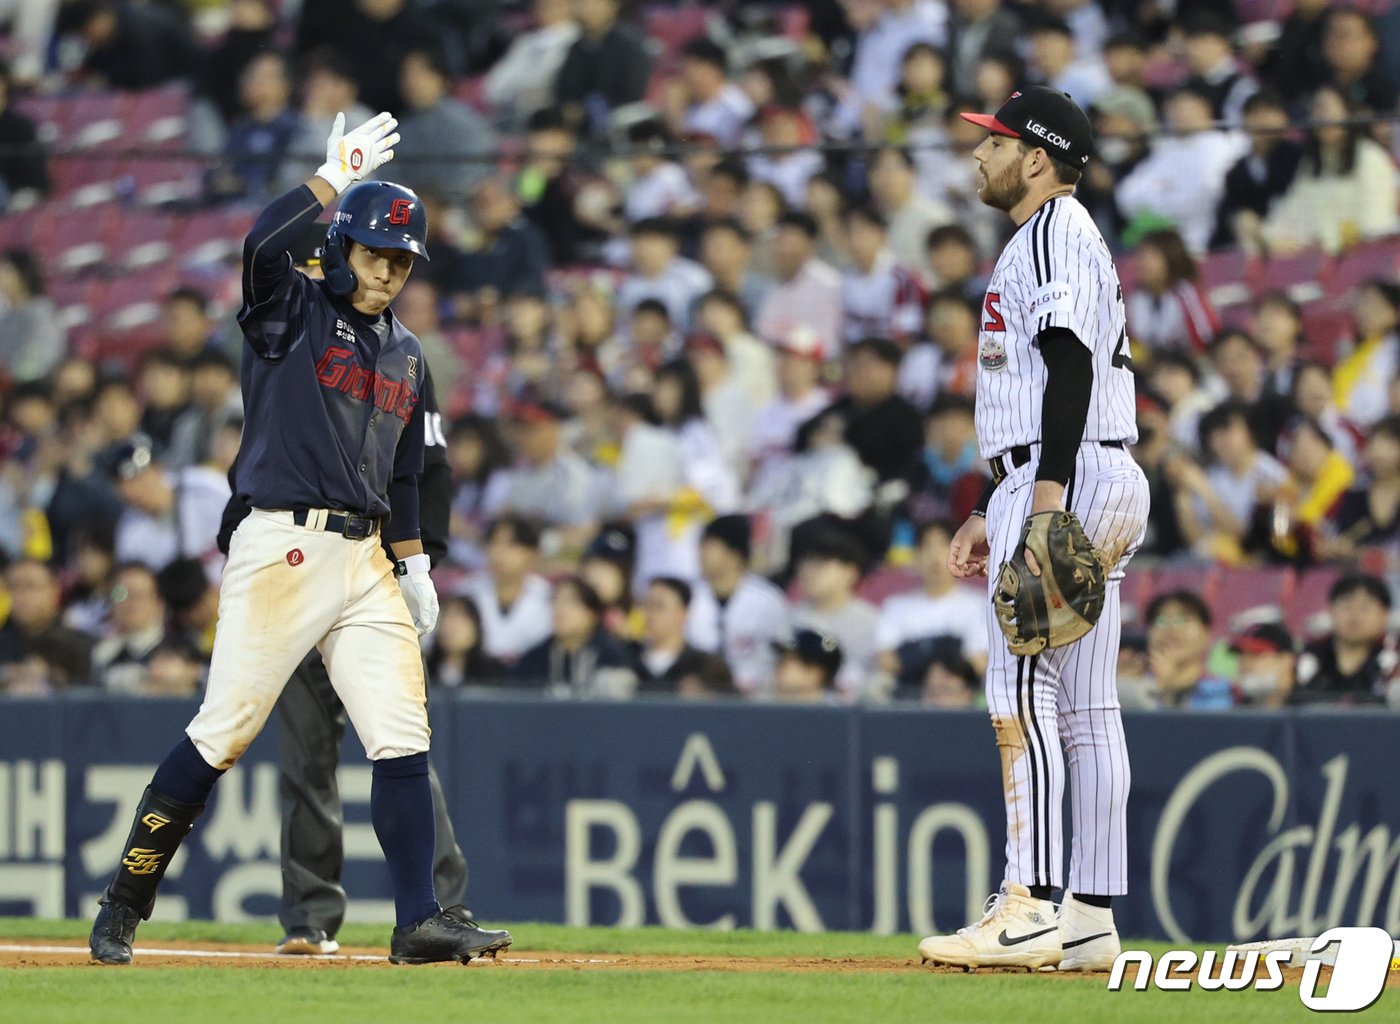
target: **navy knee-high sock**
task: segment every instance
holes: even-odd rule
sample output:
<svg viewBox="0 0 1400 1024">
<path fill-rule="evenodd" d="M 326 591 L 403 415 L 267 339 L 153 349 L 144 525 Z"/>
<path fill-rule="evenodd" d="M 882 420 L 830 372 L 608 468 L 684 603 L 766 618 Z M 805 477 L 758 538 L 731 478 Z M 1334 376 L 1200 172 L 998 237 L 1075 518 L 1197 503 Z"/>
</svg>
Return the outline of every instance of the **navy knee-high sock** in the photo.
<svg viewBox="0 0 1400 1024">
<path fill-rule="evenodd" d="M 433 884 L 433 861 L 435 841 L 435 826 L 431 792 L 428 775 L 428 755 L 424 753 L 374 761 L 371 800 L 372 823 L 386 859 L 394 892 L 397 926 L 410 929 L 439 911 Z"/>
<path fill-rule="evenodd" d="M 202 806 L 206 804 L 213 787 L 224 772 L 209 766 L 187 735 L 167 756 L 158 768 L 151 782 L 152 789 L 169 798 L 183 803 Z"/>
</svg>

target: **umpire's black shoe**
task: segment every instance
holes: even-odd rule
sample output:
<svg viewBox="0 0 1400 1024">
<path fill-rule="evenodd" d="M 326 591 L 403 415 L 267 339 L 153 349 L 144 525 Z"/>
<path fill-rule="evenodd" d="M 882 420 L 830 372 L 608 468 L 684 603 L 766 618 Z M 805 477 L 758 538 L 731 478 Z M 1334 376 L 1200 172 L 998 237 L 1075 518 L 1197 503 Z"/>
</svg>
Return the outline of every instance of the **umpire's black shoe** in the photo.
<svg viewBox="0 0 1400 1024">
<path fill-rule="evenodd" d="M 457 904 L 450 907 L 443 908 L 442 913 L 455 919 L 462 923 L 472 927 L 477 926 L 471 911 L 462 904 Z"/>
<path fill-rule="evenodd" d="M 132 946 L 137 926 L 142 918 L 137 910 L 122 902 L 105 896 L 94 923 L 89 942 L 92 959 L 103 964 L 126 964 L 132 961 Z"/>
<path fill-rule="evenodd" d="M 419 964 L 448 961 L 467 962 L 475 957 L 490 956 L 495 957 L 498 952 L 509 947 L 513 940 L 508 931 L 483 930 L 473 922 L 464 922 L 444 911 L 440 912 L 413 928 L 395 928 L 392 936 L 390 962 L 396 964 Z"/>
</svg>

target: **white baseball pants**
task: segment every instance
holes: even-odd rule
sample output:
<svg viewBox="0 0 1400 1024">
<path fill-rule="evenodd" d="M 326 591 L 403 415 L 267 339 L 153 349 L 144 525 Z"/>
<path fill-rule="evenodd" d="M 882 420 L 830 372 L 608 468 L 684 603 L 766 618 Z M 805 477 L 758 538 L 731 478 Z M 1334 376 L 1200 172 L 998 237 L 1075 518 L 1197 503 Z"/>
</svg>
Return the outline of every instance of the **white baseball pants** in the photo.
<svg viewBox="0 0 1400 1024">
<path fill-rule="evenodd" d="M 186 732 L 205 760 L 216 769 L 232 766 L 262 729 L 291 674 L 313 646 L 319 648 L 332 683 L 371 761 L 423 752 L 429 748 L 425 679 L 417 633 L 378 535 L 356 540 L 310 527 L 324 521 L 325 511 L 312 511 L 306 527 L 295 526 L 291 511 L 254 510 L 239 526 L 232 539 L 220 591 L 219 615 L 205 699 Z"/>
</svg>

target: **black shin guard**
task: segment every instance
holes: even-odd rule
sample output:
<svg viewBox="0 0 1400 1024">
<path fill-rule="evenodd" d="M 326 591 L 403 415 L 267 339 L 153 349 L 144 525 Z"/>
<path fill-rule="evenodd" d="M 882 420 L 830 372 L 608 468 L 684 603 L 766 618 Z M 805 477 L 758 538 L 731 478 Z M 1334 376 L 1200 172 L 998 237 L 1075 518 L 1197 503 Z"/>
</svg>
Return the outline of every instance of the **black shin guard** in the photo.
<svg viewBox="0 0 1400 1024">
<path fill-rule="evenodd" d="M 118 900 L 137 910 L 143 919 L 149 919 L 154 906 L 157 888 L 172 858 L 204 807 L 174 801 L 148 786 L 136 811 L 132 829 L 125 846 L 121 864 L 104 898 Z"/>
</svg>

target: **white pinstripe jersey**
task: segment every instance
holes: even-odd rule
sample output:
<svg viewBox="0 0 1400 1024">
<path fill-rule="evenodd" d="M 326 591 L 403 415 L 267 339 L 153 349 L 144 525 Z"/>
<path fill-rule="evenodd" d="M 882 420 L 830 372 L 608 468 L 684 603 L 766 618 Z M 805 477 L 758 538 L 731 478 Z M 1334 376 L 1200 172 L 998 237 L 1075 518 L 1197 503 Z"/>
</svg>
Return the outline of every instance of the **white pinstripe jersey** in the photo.
<svg viewBox="0 0 1400 1024">
<path fill-rule="evenodd" d="M 1016 446 L 1038 443 L 1042 437 L 1043 402 L 1047 371 L 1036 340 L 1040 331 L 1052 326 L 1068 328 L 1091 351 L 1094 378 L 1083 440 L 1136 442 L 1135 390 L 1121 287 L 1108 247 L 1085 207 L 1070 195 L 1049 199 L 1014 235 L 999 257 L 988 285 L 982 315 L 976 400 L 976 426 L 982 458 L 993 458 Z"/>
</svg>

